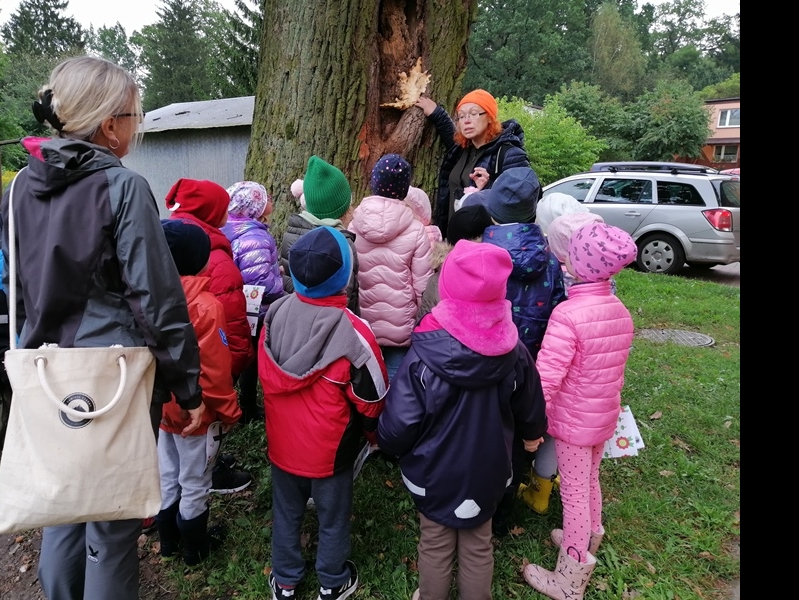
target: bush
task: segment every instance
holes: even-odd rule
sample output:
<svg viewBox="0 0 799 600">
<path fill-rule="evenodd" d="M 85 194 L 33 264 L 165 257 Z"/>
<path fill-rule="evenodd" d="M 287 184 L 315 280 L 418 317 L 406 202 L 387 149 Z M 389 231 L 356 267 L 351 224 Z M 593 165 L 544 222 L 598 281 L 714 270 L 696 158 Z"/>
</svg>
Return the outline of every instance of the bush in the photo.
<svg viewBox="0 0 799 600">
<path fill-rule="evenodd" d="M 2 191 L 5 191 L 17 173 L 17 171 L 2 171 Z"/>
<path fill-rule="evenodd" d="M 607 143 L 589 134 L 585 128 L 554 100 L 550 100 L 542 111 L 535 111 L 523 100 L 516 98 L 508 99 L 504 97 L 498 100 L 500 118 L 504 120 L 512 118 L 519 122 L 525 133 L 525 147 L 532 166 L 543 186 L 570 175 L 587 170 L 598 158 L 601 152 L 607 148 Z"/>
</svg>

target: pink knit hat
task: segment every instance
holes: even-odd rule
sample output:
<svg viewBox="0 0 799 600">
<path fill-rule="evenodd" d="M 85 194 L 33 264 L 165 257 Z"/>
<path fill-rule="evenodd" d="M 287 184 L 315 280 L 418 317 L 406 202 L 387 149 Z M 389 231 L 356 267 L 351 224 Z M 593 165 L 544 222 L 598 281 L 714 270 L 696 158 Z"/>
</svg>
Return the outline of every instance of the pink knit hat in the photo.
<svg viewBox="0 0 799 600">
<path fill-rule="evenodd" d="M 555 255 L 559 262 L 564 263 L 568 254 L 569 242 L 574 231 L 587 224 L 595 222 L 603 222 L 603 218 L 599 215 L 588 212 L 577 212 L 564 214 L 553 219 L 549 225 L 547 237 L 551 252 Z"/>
<path fill-rule="evenodd" d="M 568 257 L 574 274 L 583 282 L 593 282 L 606 281 L 618 273 L 626 266 L 634 261 L 637 255 L 637 248 L 635 242 L 629 234 L 619 228 L 603 223 L 590 223 L 575 230 L 570 239 Z"/>
<path fill-rule="evenodd" d="M 444 261 L 439 280 L 440 302 L 432 309 L 432 313 L 440 325 L 457 340 L 470 349 L 485 356 L 498 356 L 508 353 L 517 345 L 518 331 L 512 319 L 511 304 L 506 298 L 507 282 L 513 267 L 509 252 L 497 246 L 462 240 L 457 243 Z"/>
<path fill-rule="evenodd" d="M 404 201 L 411 209 L 417 219 L 425 225 L 429 225 L 431 221 L 431 204 L 428 196 L 424 190 L 416 187 L 410 186 L 406 197 Z"/>
</svg>

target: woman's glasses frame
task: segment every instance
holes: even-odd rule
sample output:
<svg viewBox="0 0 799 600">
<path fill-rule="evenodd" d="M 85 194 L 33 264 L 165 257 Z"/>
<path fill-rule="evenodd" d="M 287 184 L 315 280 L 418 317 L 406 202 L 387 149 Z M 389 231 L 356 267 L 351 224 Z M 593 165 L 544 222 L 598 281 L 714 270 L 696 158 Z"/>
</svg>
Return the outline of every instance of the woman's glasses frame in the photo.
<svg viewBox="0 0 799 600">
<path fill-rule="evenodd" d="M 468 119 L 471 121 L 473 121 L 482 116 L 486 114 L 487 111 L 480 112 L 469 113 L 457 114 L 455 116 L 455 121 L 457 122 Z"/>
</svg>

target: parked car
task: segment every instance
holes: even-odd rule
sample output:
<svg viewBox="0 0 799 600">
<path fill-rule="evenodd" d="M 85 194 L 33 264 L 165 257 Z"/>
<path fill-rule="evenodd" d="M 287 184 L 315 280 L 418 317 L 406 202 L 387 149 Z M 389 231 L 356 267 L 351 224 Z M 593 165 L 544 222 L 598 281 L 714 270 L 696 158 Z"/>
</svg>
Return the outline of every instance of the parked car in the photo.
<svg viewBox="0 0 799 600">
<path fill-rule="evenodd" d="M 572 175 L 543 187 L 543 196 L 556 192 L 569 194 L 587 206 L 590 211 L 600 215 L 607 223 L 625 230 L 635 239 L 638 246 L 637 266 L 640 270 L 655 273 L 676 274 L 687 264 L 693 267 L 708 268 L 740 261 L 740 176 L 719 173 L 710 167 L 678 163 L 630 162 L 624 163 L 596 163 L 589 172 Z"/>
</svg>

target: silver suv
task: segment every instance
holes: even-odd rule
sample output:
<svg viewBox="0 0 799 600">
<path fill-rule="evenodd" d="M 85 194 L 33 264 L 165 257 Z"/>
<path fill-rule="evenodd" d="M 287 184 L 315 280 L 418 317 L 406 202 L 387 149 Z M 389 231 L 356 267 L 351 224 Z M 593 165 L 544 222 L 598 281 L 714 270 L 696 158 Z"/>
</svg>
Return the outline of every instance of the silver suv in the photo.
<svg viewBox="0 0 799 600">
<path fill-rule="evenodd" d="M 630 233 L 638 245 L 637 267 L 642 271 L 671 274 L 679 272 L 685 265 L 706 268 L 740 261 L 740 176 L 719 173 L 712 168 L 680 163 L 636 162 L 596 163 L 589 172 L 573 175 L 543 187 L 543 196 L 556 192 L 568 194 L 585 204 L 591 212 L 599 214 L 606 222 Z"/>
</svg>

